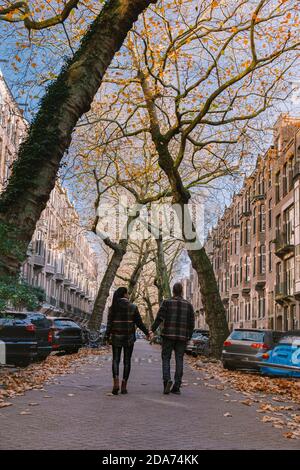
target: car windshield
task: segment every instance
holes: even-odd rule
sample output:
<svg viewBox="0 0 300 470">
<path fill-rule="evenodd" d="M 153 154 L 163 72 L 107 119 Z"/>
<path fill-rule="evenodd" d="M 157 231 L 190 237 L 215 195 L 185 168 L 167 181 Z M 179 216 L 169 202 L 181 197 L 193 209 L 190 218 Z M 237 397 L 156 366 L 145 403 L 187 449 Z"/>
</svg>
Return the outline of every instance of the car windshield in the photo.
<svg viewBox="0 0 300 470">
<path fill-rule="evenodd" d="M 299 345 L 300 347 L 300 336 L 298 335 L 288 335 L 281 338 L 278 344 L 292 344 Z"/>
<path fill-rule="evenodd" d="M 253 331 L 249 330 L 235 330 L 231 333 L 230 338 L 234 340 L 251 341 L 264 343 L 264 332 Z"/>
<path fill-rule="evenodd" d="M 79 328 L 79 325 L 74 322 L 75 321 L 69 320 L 60 319 L 58 320 L 54 320 L 55 327 L 56 326 L 62 328 L 72 327 L 73 328 Z"/>
</svg>

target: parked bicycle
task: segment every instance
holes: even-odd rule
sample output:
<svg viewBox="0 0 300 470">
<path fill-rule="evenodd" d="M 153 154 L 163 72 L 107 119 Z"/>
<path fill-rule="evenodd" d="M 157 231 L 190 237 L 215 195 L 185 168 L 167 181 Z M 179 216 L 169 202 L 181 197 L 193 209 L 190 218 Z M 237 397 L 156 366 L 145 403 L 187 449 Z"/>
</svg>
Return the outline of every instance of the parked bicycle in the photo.
<svg viewBox="0 0 300 470">
<path fill-rule="evenodd" d="M 106 329 L 106 325 L 102 324 L 99 329 L 100 330 L 92 330 L 87 327 L 87 325 L 83 325 L 82 328 L 83 341 L 85 346 L 92 348 L 97 348 L 104 345 L 104 340 Z"/>
</svg>

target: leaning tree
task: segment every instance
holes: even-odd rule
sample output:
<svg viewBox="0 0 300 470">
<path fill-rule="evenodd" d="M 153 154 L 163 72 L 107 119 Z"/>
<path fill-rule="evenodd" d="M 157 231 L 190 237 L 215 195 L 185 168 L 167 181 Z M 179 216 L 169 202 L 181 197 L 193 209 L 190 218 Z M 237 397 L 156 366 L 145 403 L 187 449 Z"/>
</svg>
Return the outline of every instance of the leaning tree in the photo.
<svg viewBox="0 0 300 470">
<path fill-rule="evenodd" d="M 106 145 L 116 143 L 126 149 L 133 143 L 146 142 L 155 149 L 158 165 L 166 175 L 173 202 L 182 226 L 182 232 L 193 267 L 197 273 L 207 321 L 211 332 L 213 354 L 219 357 L 223 341 L 228 332 L 225 310 L 220 297 L 212 266 L 195 230 L 189 209 L 192 195 L 201 193 L 202 188 L 220 176 L 229 175 L 238 170 L 254 139 L 260 137 L 255 132 L 267 110 L 288 97 L 290 90 L 288 82 L 298 59 L 299 39 L 299 7 L 294 1 L 264 0 L 222 2 L 204 0 L 200 2 L 181 0 L 172 6 L 164 1 L 143 15 L 114 61 L 112 67 L 106 77 L 105 97 L 93 119 L 106 123 Z M 126 76 L 121 75 L 125 67 L 127 71 Z"/>
<path fill-rule="evenodd" d="M 107 0 L 99 13 L 86 31 L 76 52 L 63 66 L 58 76 L 48 87 L 35 117 L 30 126 L 27 137 L 20 147 L 8 186 L 0 198 L 0 276 L 17 275 L 21 261 L 25 259 L 27 249 L 42 211 L 45 207 L 55 183 L 56 176 L 62 159 L 70 144 L 73 130 L 81 116 L 89 110 L 92 102 L 102 82 L 103 77 L 114 55 L 120 48 L 128 32 L 142 11 L 157 0 Z M 9 22 L 23 21 L 28 32 L 63 22 L 71 13 L 78 3 L 72 0 L 67 2 L 62 12 L 51 19 L 33 21 L 33 14 L 27 1 L 11 3 L 0 8 L 0 19 Z"/>
</svg>

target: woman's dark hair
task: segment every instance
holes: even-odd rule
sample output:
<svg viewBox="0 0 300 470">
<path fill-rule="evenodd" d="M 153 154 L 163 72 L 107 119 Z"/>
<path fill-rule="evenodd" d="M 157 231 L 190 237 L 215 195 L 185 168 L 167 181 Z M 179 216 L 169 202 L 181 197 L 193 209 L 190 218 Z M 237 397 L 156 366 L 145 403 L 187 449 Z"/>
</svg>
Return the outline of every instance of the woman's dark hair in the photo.
<svg viewBox="0 0 300 470">
<path fill-rule="evenodd" d="M 121 287 L 117 288 L 113 295 L 113 298 L 112 303 L 110 308 L 113 313 L 118 305 L 119 300 L 124 297 L 125 293 L 126 295 L 128 291 L 126 287 Z"/>
</svg>

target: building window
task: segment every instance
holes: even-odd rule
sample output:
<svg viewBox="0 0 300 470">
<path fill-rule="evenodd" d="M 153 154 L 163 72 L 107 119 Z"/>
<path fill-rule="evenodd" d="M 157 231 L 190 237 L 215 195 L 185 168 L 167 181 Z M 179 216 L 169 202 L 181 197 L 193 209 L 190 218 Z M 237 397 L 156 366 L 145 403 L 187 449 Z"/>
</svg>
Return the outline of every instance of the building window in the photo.
<svg viewBox="0 0 300 470">
<path fill-rule="evenodd" d="M 243 222 L 241 222 L 240 229 L 240 246 L 244 245 L 243 244 Z"/>
<path fill-rule="evenodd" d="M 243 258 L 240 258 L 240 283 L 242 282 L 243 276 Z"/>
<path fill-rule="evenodd" d="M 265 274 L 266 270 L 266 260 L 265 245 L 263 244 L 261 245 L 260 246 L 260 274 Z"/>
<path fill-rule="evenodd" d="M 247 220 L 245 226 L 245 244 L 250 244 L 251 232 L 251 227 L 250 220 Z"/>
<path fill-rule="evenodd" d="M 229 273 L 230 272 L 226 271 L 225 276 L 225 291 L 228 292 L 229 288 Z"/>
<path fill-rule="evenodd" d="M 257 275 L 256 274 L 256 263 L 257 251 L 256 247 L 254 247 L 253 252 L 253 276 Z"/>
<path fill-rule="evenodd" d="M 270 166 L 268 174 L 268 187 L 271 188 L 272 184 L 272 169 Z"/>
<path fill-rule="evenodd" d="M 250 256 L 246 256 L 246 267 L 245 278 L 246 282 L 249 282 L 250 280 L 250 262 L 251 264 Z"/>
<path fill-rule="evenodd" d="M 269 272 L 273 271 L 272 270 L 272 241 L 270 241 L 269 244 L 269 251 L 268 255 L 269 263 L 268 269 L 269 267 Z"/>
<path fill-rule="evenodd" d="M 239 250 L 239 232 L 235 232 L 234 237 L 234 254 L 237 255 Z"/>
<path fill-rule="evenodd" d="M 275 186 L 276 203 L 276 204 L 279 203 L 280 199 L 280 171 L 276 173 Z"/>
<path fill-rule="evenodd" d="M 265 232 L 265 206 L 264 204 L 260 204 L 259 209 L 259 228 L 260 232 Z"/>
<path fill-rule="evenodd" d="M 256 207 L 254 207 L 253 212 L 253 233 L 255 236 L 256 232 L 256 221 L 257 211 Z"/>
<path fill-rule="evenodd" d="M 285 163 L 283 167 L 282 178 L 282 192 L 283 198 L 287 193 L 287 163 Z"/>
<path fill-rule="evenodd" d="M 290 158 L 288 164 L 288 189 L 290 192 L 293 188 L 293 174 L 294 162 L 294 158 Z"/>
<path fill-rule="evenodd" d="M 281 223 L 281 216 L 279 213 L 276 217 L 276 238 L 278 241 L 280 237 Z"/>
<path fill-rule="evenodd" d="M 258 189 L 259 195 L 263 195 L 265 191 L 264 180 L 263 174 L 261 173 L 260 172 L 259 178 Z"/>
<path fill-rule="evenodd" d="M 35 243 L 35 254 L 38 255 L 42 256 L 43 254 L 43 246 L 42 233 L 41 231 L 37 231 Z"/>
<path fill-rule="evenodd" d="M 270 198 L 268 204 L 268 227 L 271 228 L 272 226 L 272 198 Z"/>
<path fill-rule="evenodd" d="M 262 296 L 259 296 L 258 308 L 259 306 L 258 312 L 259 318 L 264 318 L 265 316 L 265 299 L 264 295 L 260 295 Z"/>
<path fill-rule="evenodd" d="M 295 207 L 291 206 L 286 210 L 285 210 L 283 215 L 284 219 L 284 225 L 285 243 L 293 245 L 294 243 L 294 208 Z"/>
<path fill-rule="evenodd" d="M 247 321 L 251 320 L 251 304 L 252 303 L 248 302 L 246 304 L 246 319 Z"/>
<path fill-rule="evenodd" d="M 288 295 L 293 295 L 294 289 L 294 257 L 290 258 L 286 261 L 286 290 Z"/>
<path fill-rule="evenodd" d="M 239 266 L 237 265 L 235 265 L 234 272 L 234 287 L 237 287 L 239 282 L 238 271 L 239 273 Z"/>
</svg>

